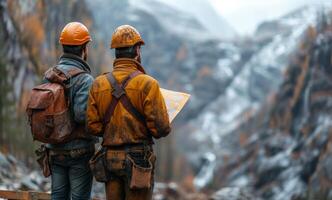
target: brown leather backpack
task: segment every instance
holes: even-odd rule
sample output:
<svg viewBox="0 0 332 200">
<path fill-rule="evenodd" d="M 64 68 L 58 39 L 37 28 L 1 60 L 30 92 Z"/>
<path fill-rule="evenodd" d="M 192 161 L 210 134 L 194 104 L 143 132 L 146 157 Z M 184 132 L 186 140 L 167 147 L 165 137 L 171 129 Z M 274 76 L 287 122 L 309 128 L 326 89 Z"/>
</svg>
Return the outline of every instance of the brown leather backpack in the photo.
<svg viewBox="0 0 332 200">
<path fill-rule="evenodd" d="M 70 79 L 75 76 L 86 72 L 77 68 L 66 73 L 63 72 L 56 67 L 52 67 L 45 74 L 45 79 L 49 81 L 49 82 L 37 86 L 32 89 L 31 96 L 27 106 L 26 110 L 31 128 L 33 139 L 44 143 L 57 144 L 70 140 L 73 131 L 75 127 L 70 111 L 70 103 L 66 93 L 70 85 L 68 86 Z"/>
</svg>

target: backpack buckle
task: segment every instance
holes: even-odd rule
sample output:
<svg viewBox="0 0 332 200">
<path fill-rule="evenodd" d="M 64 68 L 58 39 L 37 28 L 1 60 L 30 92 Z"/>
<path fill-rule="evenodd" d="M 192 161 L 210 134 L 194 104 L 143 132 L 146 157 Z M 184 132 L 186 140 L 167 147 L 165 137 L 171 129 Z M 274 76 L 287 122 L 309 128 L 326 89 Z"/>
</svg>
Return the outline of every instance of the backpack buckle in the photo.
<svg viewBox="0 0 332 200">
<path fill-rule="evenodd" d="M 82 154 L 80 150 L 77 150 L 73 149 L 75 150 L 70 150 L 70 151 L 69 153 L 70 157 L 74 158 L 78 157 Z"/>
</svg>

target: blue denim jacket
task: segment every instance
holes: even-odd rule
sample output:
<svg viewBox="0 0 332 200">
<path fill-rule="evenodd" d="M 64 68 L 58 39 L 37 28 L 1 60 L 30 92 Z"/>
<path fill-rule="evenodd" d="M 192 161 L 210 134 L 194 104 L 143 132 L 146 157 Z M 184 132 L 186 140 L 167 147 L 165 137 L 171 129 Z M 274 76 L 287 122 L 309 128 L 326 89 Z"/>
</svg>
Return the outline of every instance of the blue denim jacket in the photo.
<svg viewBox="0 0 332 200">
<path fill-rule="evenodd" d="M 88 96 L 89 90 L 94 80 L 90 73 L 91 73 L 90 67 L 84 60 L 77 56 L 70 54 L 65 54 L 59 58 L 60 60 L 57 66 L 60 70 L 66 73 L 71 69 L 78 68 L 87 72 L 87 73 L 80 74 L 70 79 L 69 98 L 71 103 L 70 107 L 74 120 L 77 124 L 85 126 L 86 120 L 86 112 Z M 47 147 L 53 149 L 68 150 L 88 147 L 96 143 L 96 139 L 89 140 L 83 139 L 76 139 L 63 144 L 47 144 Z"/>
</svg>

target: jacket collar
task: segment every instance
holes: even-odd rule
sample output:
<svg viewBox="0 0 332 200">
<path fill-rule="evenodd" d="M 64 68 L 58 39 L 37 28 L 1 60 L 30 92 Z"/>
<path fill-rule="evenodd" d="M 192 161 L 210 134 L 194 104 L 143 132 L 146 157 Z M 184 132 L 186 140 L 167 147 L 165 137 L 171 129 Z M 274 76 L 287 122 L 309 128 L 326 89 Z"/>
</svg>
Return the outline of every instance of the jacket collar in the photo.
<svg viewBox="0 0 332 200">
<path fill-rule="evenodd" d="M 59 65 L 67 65 L 80 68 L 81 69 L 87 72 L 91 73 L 91 71 L 90 67 L 87 62 L 86 62 L 80 57 L 76 55 L 72 54 L 64 53 L 60 58 Z"/>
<path fill-rule="evenodd" d="M 114 69 L 118 68 L 133 67 L 137 69 L 143 73 L 146 74 L 146 73 L 143 67 L 139 62 L 134 59 L 126 58 L 118 58 L 114 60 L 113 67 Z"/>
</svg>

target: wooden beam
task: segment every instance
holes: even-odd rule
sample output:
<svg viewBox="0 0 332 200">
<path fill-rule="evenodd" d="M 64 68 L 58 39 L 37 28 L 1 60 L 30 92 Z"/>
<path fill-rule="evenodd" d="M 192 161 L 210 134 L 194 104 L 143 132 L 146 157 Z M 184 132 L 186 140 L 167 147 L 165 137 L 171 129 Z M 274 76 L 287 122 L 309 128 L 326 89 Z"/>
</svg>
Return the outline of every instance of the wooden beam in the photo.
<svg viewBox="0 0 332 200">
<path fill-rule="evenodd" d="M 13 200 L 49 200 L 51 199 L 51 195 L 48 193 L 37 192 L 29 191 L 12 191 L 0 190 L 0 198 L 8 199 Z"/>
</svg>

